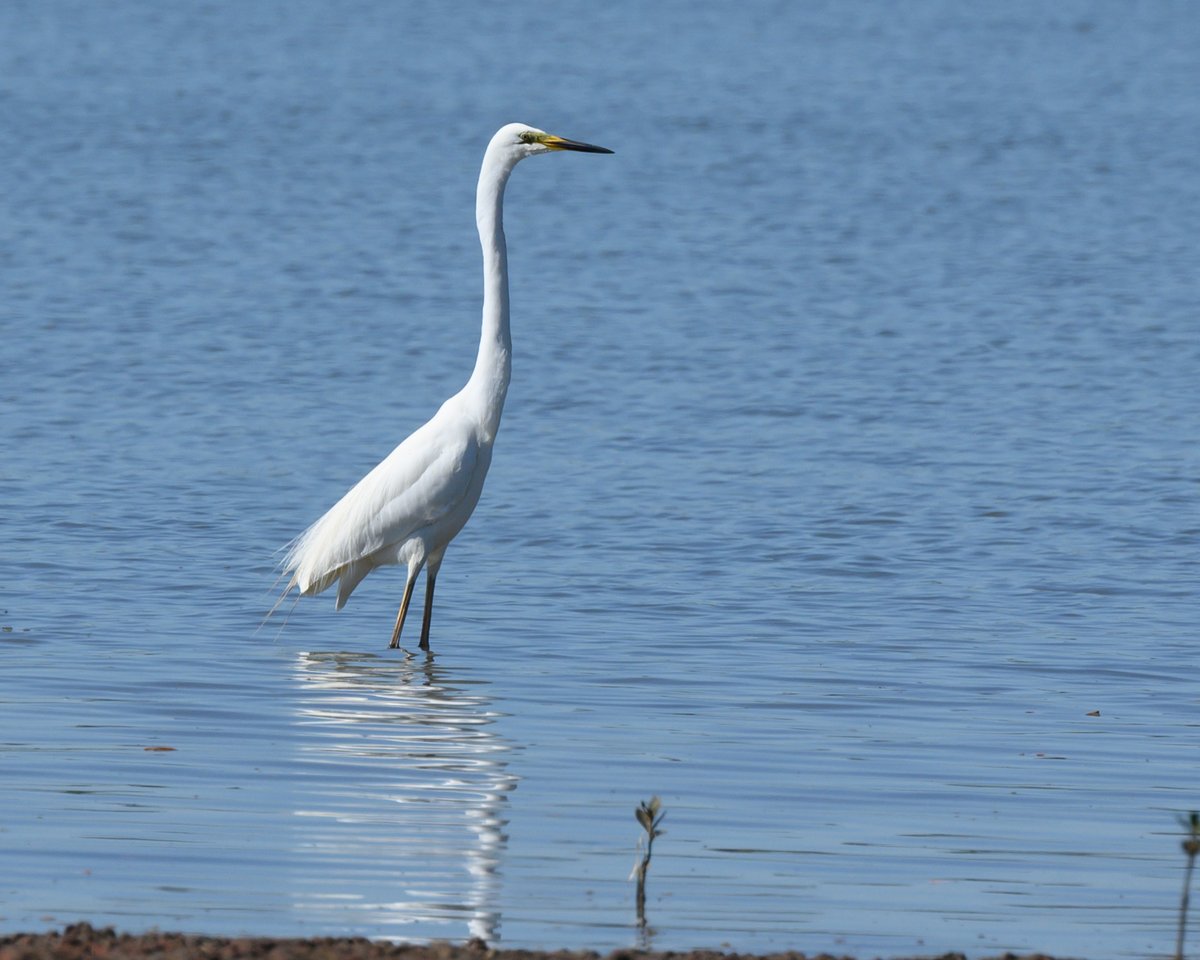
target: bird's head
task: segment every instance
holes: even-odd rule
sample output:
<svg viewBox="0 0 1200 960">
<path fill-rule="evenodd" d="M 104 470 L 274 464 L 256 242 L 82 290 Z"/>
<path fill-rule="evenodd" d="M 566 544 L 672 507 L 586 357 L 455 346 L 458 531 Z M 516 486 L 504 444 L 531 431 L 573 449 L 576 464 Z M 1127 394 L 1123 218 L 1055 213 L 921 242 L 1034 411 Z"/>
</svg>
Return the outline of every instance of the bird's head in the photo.
<svg viewBox="0 0 1200 960">
<path fill-rule="evenodd" d="M 518 159 L 554 151 L 570 151 L 609 154 L 614 153 L 610 149 L 567 139 L 525 124 L 513 123 L 501 128 L 494 136 L 490 147 L 498 148 Z"/>
</svg>

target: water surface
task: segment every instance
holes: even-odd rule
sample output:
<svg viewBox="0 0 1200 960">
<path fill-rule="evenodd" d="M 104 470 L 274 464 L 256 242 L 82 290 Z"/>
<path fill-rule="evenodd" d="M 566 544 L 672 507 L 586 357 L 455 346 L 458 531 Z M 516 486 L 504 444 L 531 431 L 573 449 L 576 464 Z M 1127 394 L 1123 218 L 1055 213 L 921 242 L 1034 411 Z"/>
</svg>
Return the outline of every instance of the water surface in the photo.
<svg viewBox="0 0 1200 960">
<path fill-rule="evenodd" d="M 747 4 L 473 5 L 446 11 L 373 3 L 74 4 L 8 3 L 0 13 L 0 197 L 0 451 L 0 853 L 0 929 L 38 929 L 83 919 L 135 929 L 487 939 L 508 946 L 793 948 L 879 955 L 1012 950 L 1106 957 L 1167 954 L 1182 873 L 1175 816 L 1198 805 L 1196 643 L 1198 420 L 1199 22 L 1187 4 Z M 615 148 L 615 157 L 553 156 L 521 165 L 507 196 L 515 345 L 514 380 L 483 503 L 442 569 L 432 661 L 385 650 L 402 583 L 397 571 L 375 573 L 336 616 L 329 596 L 285 607 L 267 625 L 278 550 L 466 380 L 477 336 L 479 285 L 471 193 L 486 138 L 510 119 Z M 633 918 L 634 806 L 656 793 L 669 811 L 651 870 L 646 931 Z"/>
</svg>

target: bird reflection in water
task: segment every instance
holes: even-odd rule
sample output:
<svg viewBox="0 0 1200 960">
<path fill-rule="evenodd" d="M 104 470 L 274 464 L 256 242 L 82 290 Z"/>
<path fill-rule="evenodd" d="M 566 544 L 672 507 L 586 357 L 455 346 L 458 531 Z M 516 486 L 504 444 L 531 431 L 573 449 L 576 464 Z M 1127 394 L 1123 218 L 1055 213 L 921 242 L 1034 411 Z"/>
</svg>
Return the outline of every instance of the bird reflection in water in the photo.
<svg viewBox="0 0 1200 960">
<path fill-rule="evenodd" d="M 297 713 L 303 785 L 295 813 L 299 824 L 297 909 L 327 929 L 337 926 L 358 934 L 409 939 L 479 937 L 491 943 L 498 936 L 498 864 L 504 846 L 507 794 L 516 787 L 517 777 L 506 771 L 510 745 L 493 730 L 496 717 L 484 683 L 423 657 L 398 660 L 348 652 L 310 652 L 297 654 L 295 676 L 301 687 Z"/>
</svg>

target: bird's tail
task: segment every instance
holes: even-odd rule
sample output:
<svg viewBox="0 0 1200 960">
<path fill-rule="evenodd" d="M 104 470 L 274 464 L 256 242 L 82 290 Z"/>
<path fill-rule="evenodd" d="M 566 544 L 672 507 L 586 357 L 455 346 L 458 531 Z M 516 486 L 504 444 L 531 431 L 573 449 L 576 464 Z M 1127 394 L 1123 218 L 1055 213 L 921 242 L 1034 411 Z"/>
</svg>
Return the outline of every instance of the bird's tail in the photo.
<svg viewBox="0 0 1200 960">
<path fill-rule="evenodd" d="M 276 591 L 286 576 L 287 580 L 267 616 L 272 615 L 293 590 L 297 590 L 297 597 L 322 593 L 337 581 L 338 585 L 336 609 L 340 610 L 355 588 L 374 566 L 369 560 L 362 559 L 343 564 L 316 574 L 311 570 L 311 563 L 306 563 L 306 558 L 316 524 L 282 548 L 285 553 L 279 564 L 280 572 L 274 584 Z"/>
<path fill-rule="evenodd" d="M 277 564 L 278 572 L 272 584 L 271 593 L 276 597 L 270 608 L 263 617 L 258 629 L 262 628 L 270 618 L 274 616 L 290 593 L 298 586 L 298 579 L 293 561 L 297 547 L 303 536 L 303 534 L 276 551 L 277 554 L 286 551 L 283 557 Z M 280 584 L 287 578 L 286 584 L 280 590 Z M 298 599 L 298 595 L 293 602 L 293 608 Z"/>
</svg>

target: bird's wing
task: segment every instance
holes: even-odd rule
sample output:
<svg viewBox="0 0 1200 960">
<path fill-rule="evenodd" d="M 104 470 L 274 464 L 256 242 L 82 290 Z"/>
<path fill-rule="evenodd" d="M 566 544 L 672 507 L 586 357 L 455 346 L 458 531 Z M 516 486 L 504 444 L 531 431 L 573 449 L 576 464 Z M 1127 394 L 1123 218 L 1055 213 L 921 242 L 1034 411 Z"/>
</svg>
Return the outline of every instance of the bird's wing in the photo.
<svg viewBox="0 0 1200 960">
<path fill-rule="evenodd" d="M 479 447 L 474 431 L 437 416 L 412 434 L 364 477 L 293 544 L 284 562 L 285 571 L 291 574 L 291 583 L 305 593 L 319 593 L 336 580 L 344 566 L 363 560 L 392 545 L 403 543 L 420 529 L 438 521 L 458 507 L 470 492 L 479 461 Z"/>
<path fill-rule="evenodd" d="M 467 502 L 473 488 L 477 489 L 476 472 L 480 467 L 479 444 L 473 432 L 468 432 L 449 440 L 443 438 L 438 454 L 414 480 L 403 488 L 392 491 L 372 522 L 371 553 L 401 543 L 424 528 L 436 525 L 449 518 Z"/>
</svg>

